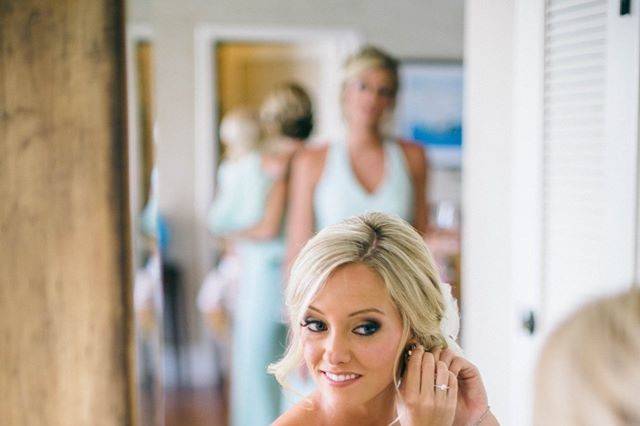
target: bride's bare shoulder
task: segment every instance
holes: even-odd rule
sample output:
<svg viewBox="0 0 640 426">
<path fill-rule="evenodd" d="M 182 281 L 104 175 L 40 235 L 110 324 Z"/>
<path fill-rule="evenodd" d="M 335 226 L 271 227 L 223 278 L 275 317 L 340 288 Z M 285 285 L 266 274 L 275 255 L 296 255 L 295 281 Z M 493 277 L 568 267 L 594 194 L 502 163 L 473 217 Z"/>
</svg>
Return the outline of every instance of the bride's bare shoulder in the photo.
<svg viewBox="0 0 640 426">
<path fill-rule="evenodd" d="M 271 426 L 298 426 L 302 425 L 307 426 L 312 426 L 319 425 L 317 411 L 310 405 L 308 401 L 303 400 L 303 401 L 299 403 L 281 415 Z"/>
</svg>

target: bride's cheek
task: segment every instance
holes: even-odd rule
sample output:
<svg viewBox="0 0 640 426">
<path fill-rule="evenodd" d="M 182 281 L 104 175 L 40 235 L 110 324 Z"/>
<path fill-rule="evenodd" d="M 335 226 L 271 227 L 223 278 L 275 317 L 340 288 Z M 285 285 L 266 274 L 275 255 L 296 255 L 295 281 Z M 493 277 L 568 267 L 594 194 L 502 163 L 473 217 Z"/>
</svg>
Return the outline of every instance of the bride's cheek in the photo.
<svg viewBox="0 0 640 426">
<path fill-rule="evenodd" d="M 303 342 L 303 356 L 305 361 L 310 364 L 315 364 L 321 359 L 322 355 L 320 348 L 320 345 L 317 344 L 317 342 L 313 342 L 313 340 L 307 340 Z"/>
<path fill-rule="evenodd" d="M 369 364 L 376 368 L 388 369 L 392 369 L 395 362 L 395 358 L 397 353 L 397 342 L 391 342 L 381 339 L 371 343 L 362 348 L 361 355 L 367 359 Z"/>
</svg>

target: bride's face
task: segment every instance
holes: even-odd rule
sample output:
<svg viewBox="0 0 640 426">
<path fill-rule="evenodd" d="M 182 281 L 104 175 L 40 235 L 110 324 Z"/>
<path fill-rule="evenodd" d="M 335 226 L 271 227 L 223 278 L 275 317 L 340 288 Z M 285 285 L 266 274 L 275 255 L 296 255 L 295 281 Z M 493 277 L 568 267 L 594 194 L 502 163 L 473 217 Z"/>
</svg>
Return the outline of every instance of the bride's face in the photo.
<svg viewBox="0 0 640 426">
<path fill-rule="evenodd" d="M 310 305 L 302 325 L 302 339 L 306 364 L 318 386 L 321 397 L 333 404 L 357 405 L 365 403 L 384 392 L 393 392 L 394 365 L 398 348 L 401 343 L 402 323 L 400 316 L 386 289 L 383 281 L 378 274 L 363 264 L 349 264 L 338 269 L 332 274 Z"/>
</svg>

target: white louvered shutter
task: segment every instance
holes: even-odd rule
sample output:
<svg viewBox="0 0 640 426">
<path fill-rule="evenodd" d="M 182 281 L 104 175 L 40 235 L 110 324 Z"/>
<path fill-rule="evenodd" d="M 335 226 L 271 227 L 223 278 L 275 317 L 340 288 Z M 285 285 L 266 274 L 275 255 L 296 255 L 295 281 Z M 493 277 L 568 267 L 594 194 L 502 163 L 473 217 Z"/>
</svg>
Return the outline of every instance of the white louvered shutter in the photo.
<svg viewBox="0 0 640 426">
<path fill-rule="evenodd" d="M 544 67 L 543 206 L 543 291 L 545 318 L 552 323 L 589 293 L 594 283 L 604 279 L 600 261 L 604 238 L 604 214 L 605 190 L 604 173 L 606 78 L 607 56 L 607 2 L 603 0 L 548 0 L 545 13 Z"/>
<path fill-rule="evenodd" d="M 506 377 L 509 384 L 508 413 L 506 422 L 525 426 L 531 424 L 534 366 L 542 344 L 561 319 L 593 296 L 615 292 L 628 287 L 635 276 L 640 276 L 640 263 L 636 260 L 640 238 L 638 231 L 638 118 L 640 66 L 639 19 L 640 0 L 632 0 L 630 14 L 620 14 L 621 0 L 517 0 L 514 39 L 514 96 L 511 221 L 510 269 L 513 284 L 511 297 L 514 325 L 508 347 L 511 361 Z"/>
<path fill-rule="evenodd" d="M 620 287 L 620 280 L 631 280 L 635 247 L 631 240 L 637 230 L 633 217 L 637 201 L 636 182 L 637 159 L 637 66 L 628 66 L 627 58 L 637 55 L 637 34 L 632 40 L 621 36 L 620 31 L 635 20 L 637 29 L 637 10 L 634 18 L 619 16 L 620 1 L 592 0 L 546 0 L 544 42 L 543 151 L 543 200 L 542 277 L 543 317 L 547 326 L 551 326 L 586 300 Z M 636 117 L 631 116 L 633 123 L 618 121 L 625 113 L 623 104 L 636 99 Z M 621 90 L 634 87 L 636 92 L 620 94 Z M 627 151 L 632 158 L 623 158 Z"/>
</svg>

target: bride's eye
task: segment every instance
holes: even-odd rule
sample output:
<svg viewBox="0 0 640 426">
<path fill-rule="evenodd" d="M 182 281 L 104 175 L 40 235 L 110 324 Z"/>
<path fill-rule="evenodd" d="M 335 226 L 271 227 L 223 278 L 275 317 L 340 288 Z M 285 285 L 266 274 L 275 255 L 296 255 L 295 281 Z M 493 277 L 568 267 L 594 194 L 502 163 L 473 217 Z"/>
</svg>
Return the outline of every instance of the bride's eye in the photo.
<svg viewBox="0 0 640 426">
<path fill-rule="evenodd" d="M 377 332 L 380 328 L 380 324 L 374 321 L 368 321 L 360 325 L 353 330 L 354 333 L 364 336 L 369 336 Z"/>
<path fill-rule="evenodd" d="M 301 324 L 301 326 L 307 328 L 312 332 L 319 332 L 326 331 L 327 329 L 326 324 L 323 322 L 318 320 L 312 319 L 305 319 Z"/>
</svg>

